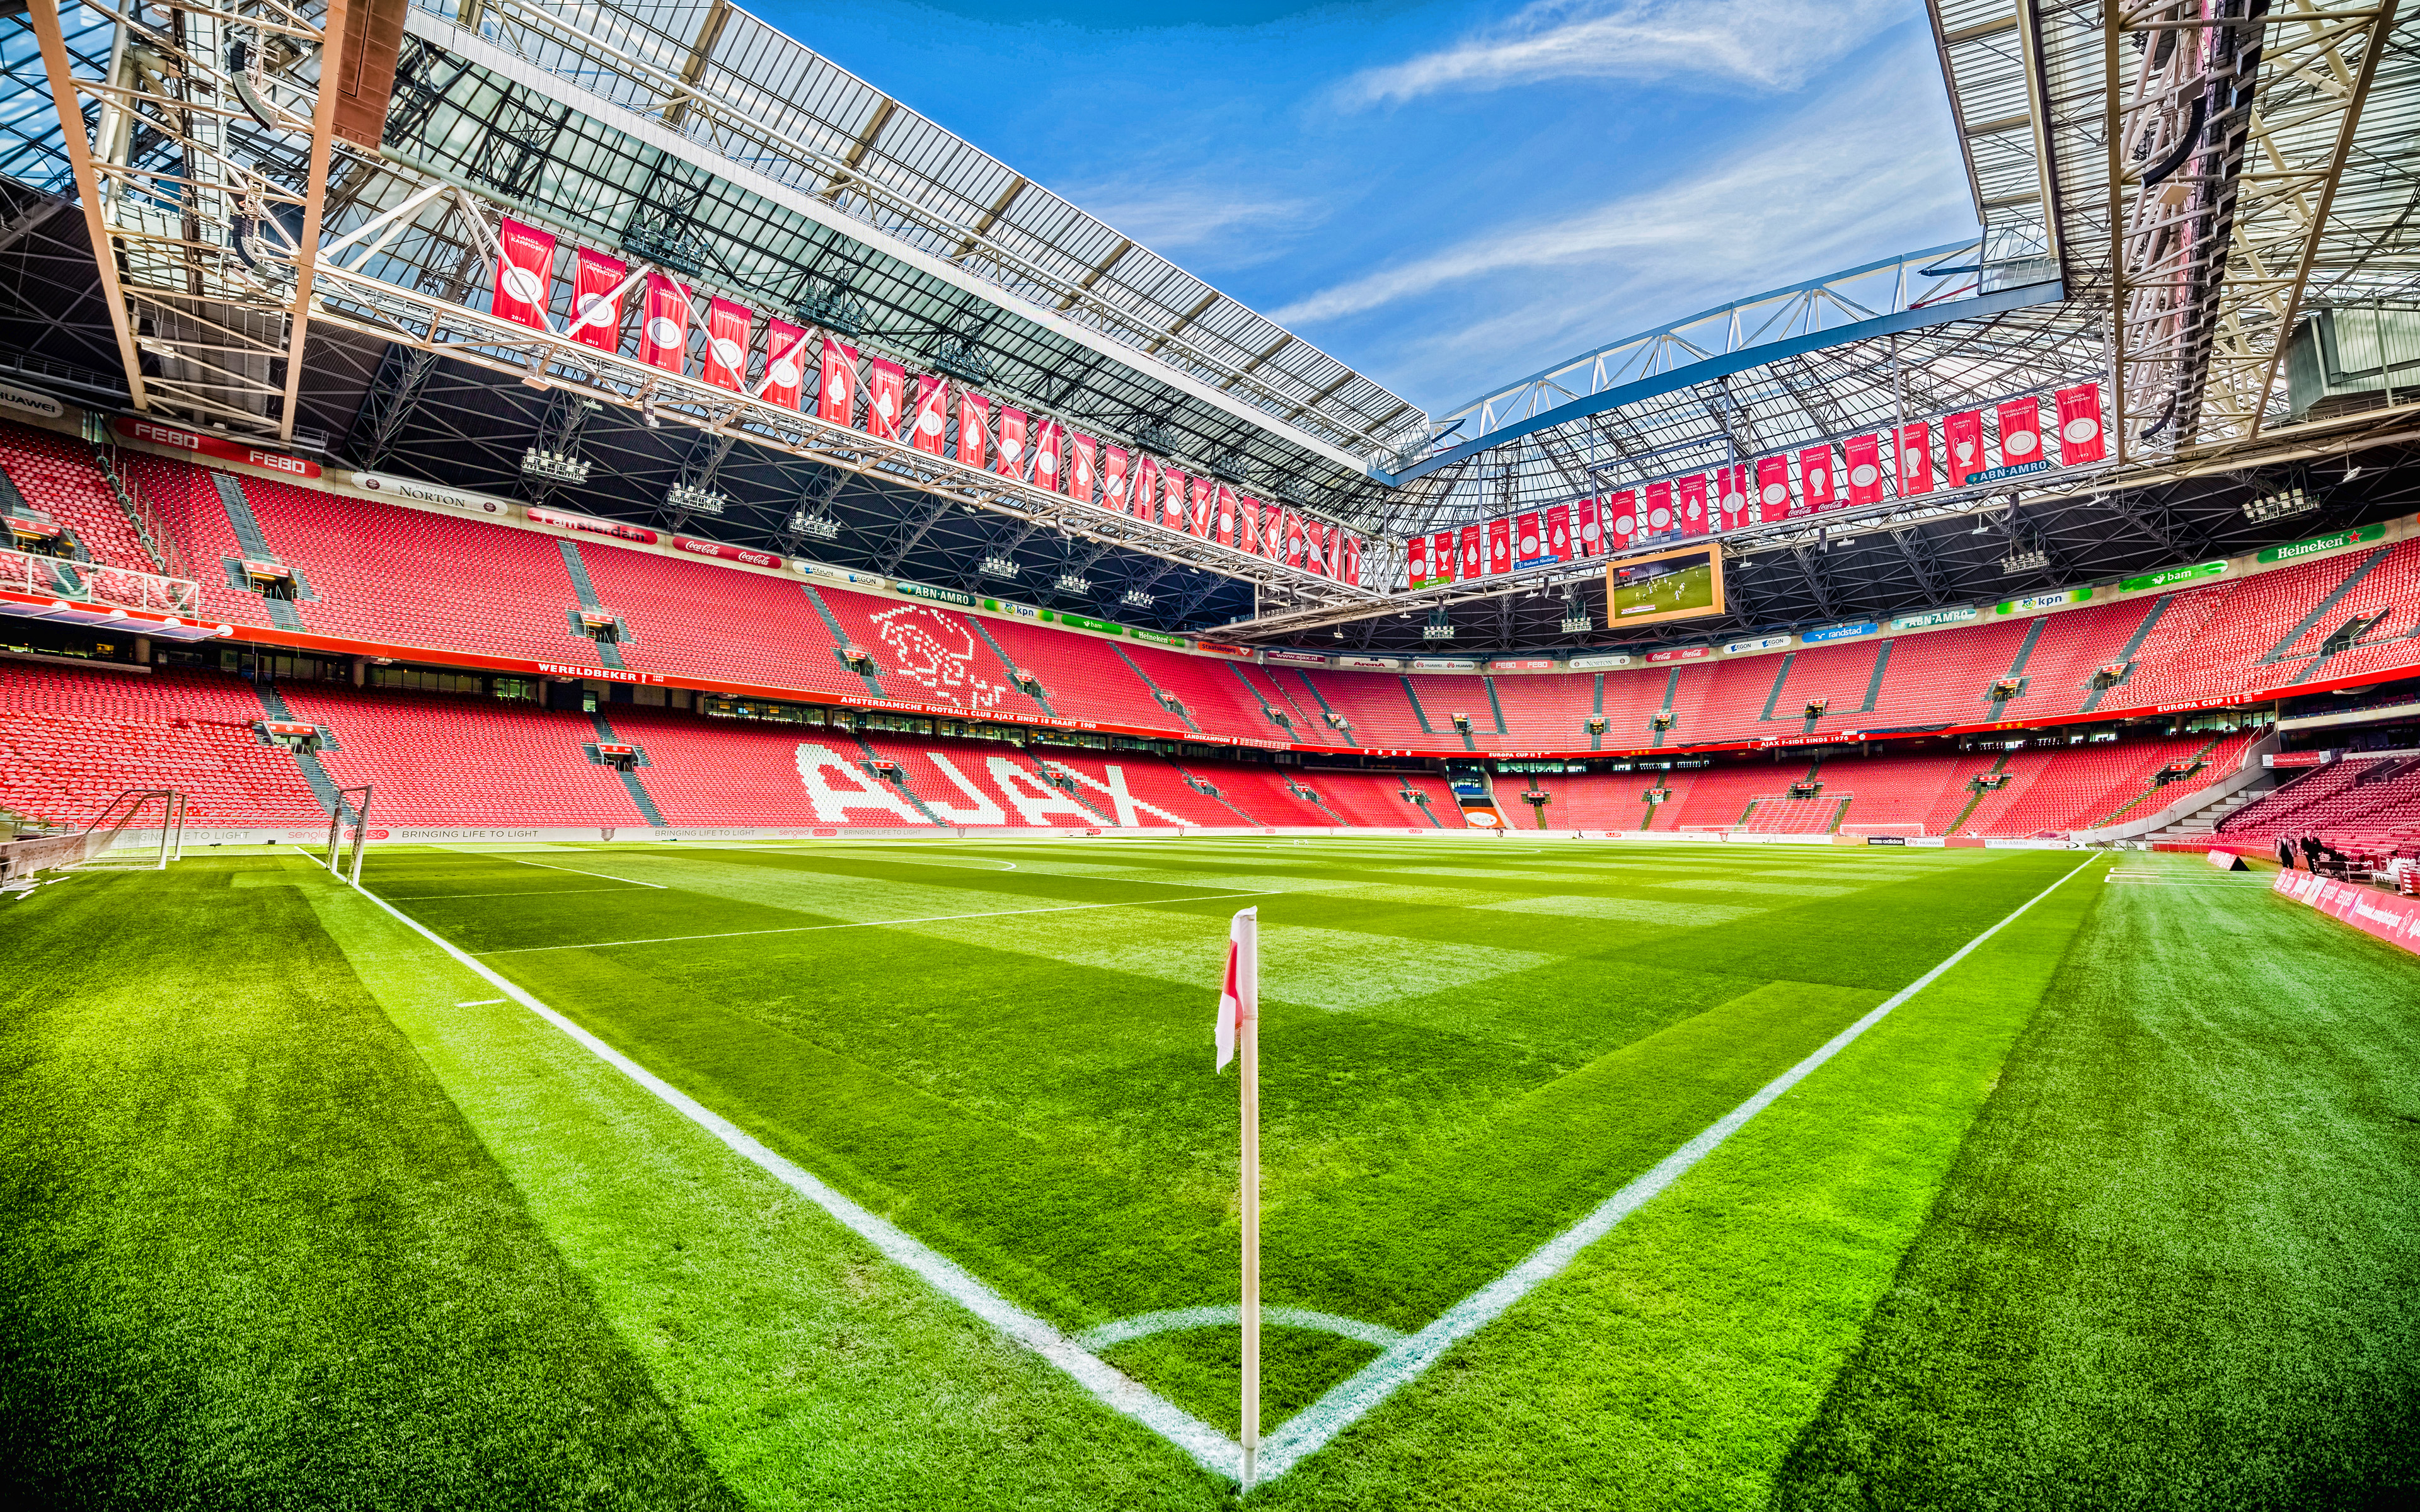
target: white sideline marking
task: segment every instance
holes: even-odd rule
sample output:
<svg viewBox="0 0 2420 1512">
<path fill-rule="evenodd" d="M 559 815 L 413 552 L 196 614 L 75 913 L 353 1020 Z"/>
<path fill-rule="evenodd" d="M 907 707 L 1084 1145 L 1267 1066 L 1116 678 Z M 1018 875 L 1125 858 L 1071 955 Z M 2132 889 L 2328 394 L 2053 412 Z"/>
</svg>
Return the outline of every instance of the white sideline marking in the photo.
<svg viewBox="0 0 2420 1512">
<path fill-rule="evenodd" d="M 618 941 L 518 948 L 478 952 L 481 956 L 569 949 L 588 949 L 659 943 L 675 943 L 698 940 L 875 927 L 887 927 L 920 923 L 1138 906 L 1151 906 L 1250 897 L 1284 896 L 1270 892 L 1241 892 L 1175 900 L 1146 900 L 1033 909 L 1020 909 L 942 916 L 698 934 Z"/>
<path fill-rule="evenodd" d="M 953 1262 L 804 1171 L 379 897 L 357 888 L 368 900 L 733 1150 L 826 1212 L 935 1289 L 1048 1361 L 1106 1405 L 1161 1436 L 1212 1473 L 1240 1481 L 1242 1458 L 1240 1445 L 1102 1361 L 1049 1323 L 1017 1307 Z"/>
<path fill-rule="evenodd" d="M 625 883 L 632 886 L 669 891 L 667 885 L 649 883 L 551 864 L 526 860 L 516 856 L 504 856 L 516 864 L 556 870 Z"/>
<path fill-rule="evenodd" d="M 2096 859 L 2088 858 L 1752 1095 L 1748 1099 L 1622 1189 L 1581 1221 L 1540 1247 L 1493 1283 L 1454 1304 L 1430 1325 L 1394 1346 L 1275 1431 L 1261 1447 L 1258 1469 L 1261 1477 L 1274 1479 L 1326 1443 L 1424 1370 L 1454 1344 L 1493 1320 L 1540 1285 L 1562 1272 L 1579 1253 L 1674 1182 L 1772 1103 Z"/>
<path fill-rule="evenodd" d="M 431 895 L 411 895 L 400 897 L 399 901 L 409 903 L 427 901 L 478 898 L 551 896 L 592 894 L 630 889 L 622 887 L 589 889 L 547 889 Z"/>
<path fill-rule="evenodd" d="M 472 1000 L 458 1002 L 454 1006 L 460 1007 L 482 1006 L 495 1006 L 506 1003 L 508 999 L 500 998 L 498 999 Z"/>
<path fill-rule="evenodd" d="M 1160 1333 L 1198 1328 L 1241 1325 L 1241 1304 L 1213 1304 L 1145 1313 L 1102 1324 L 1077 1336 L 1076 1343 L 1095 1352 L 1135 1339 Z M 1286 1307 L 1264 1307 L 1260 1313 L 1264 1321 L 1278 1325 L 1329 1333 L 1386 1349 L 1405 1337 L 1399 1331 L 1381 1325 L 1327 1313 Z"/>
</svg>

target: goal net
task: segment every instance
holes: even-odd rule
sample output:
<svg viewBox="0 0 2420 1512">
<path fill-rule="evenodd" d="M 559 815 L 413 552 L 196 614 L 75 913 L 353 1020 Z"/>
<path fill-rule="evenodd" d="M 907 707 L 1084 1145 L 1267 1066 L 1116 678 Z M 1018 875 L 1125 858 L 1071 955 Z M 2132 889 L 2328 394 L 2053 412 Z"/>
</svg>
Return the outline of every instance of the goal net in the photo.
<svg viewBox="0 0 2420 1512">
<path fill-rule="evenodd" d="M 1926 833 L 1925 826 L 1921 822 L 1863 823 L 1846 823 L 1841 825 L 1837 832 L 1842 836 L 1856 838 L 1878 836 L 1921 837 Z"/>
</svg>

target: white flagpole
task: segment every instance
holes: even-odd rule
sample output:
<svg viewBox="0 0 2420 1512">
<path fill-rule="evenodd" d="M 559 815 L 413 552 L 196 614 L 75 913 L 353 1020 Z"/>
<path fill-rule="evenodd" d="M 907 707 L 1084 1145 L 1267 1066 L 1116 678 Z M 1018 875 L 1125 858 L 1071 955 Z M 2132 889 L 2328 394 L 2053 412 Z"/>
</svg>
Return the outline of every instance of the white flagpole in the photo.
<svg viewBox="0 0 2420 1512">
<path fill-rule="evenodd" d="M 1241 1103 L 1242 1336 L 1241 1443 L 1243 1457 L 1242 1488 L 1249 1492 L 1254 1483 L 1260 1424 L 1260 1348 L 1261 1344 L 1259 1227 L 1260 1212 L 1260 1157 L 1258 1131 L 1257 1043 L 1257 909 L 1248 909 L 1243 913 L 1244 933 L 1238 974 L 1241 1003 L 1239 1032 Z"/>
</svg>

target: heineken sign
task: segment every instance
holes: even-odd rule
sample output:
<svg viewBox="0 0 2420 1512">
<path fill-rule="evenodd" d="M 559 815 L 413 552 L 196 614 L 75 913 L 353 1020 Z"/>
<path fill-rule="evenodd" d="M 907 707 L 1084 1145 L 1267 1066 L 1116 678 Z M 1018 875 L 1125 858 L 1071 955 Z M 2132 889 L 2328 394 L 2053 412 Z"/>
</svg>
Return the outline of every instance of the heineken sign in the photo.
<svg viewBox="0 0 2420 1512">
<path fill-rule="evenodd" d="M 2225 561 L 2212 561 L 2124 579 L 2118 585 L 2119 592 L 2129 593 L 2165 588 L 2223 575 L 2227 567 Z"/>
<path fill-rule="evenodd" d="M 1187 648 L 1188 642 L 1183 638 L 1154 631 L 1128 627 L 1125 632 L 1129 638 L 1148 643 L 1180 650 Z"/>
<path fill-rule="evenodd" d="M 2264 549 L 2257 555 L 2261 563 L 2284 563 L 2381 539 L 2385 532 L 2385 525 L 2381 523 L 2341 532 L 2288 545 Z"/>
</svg>

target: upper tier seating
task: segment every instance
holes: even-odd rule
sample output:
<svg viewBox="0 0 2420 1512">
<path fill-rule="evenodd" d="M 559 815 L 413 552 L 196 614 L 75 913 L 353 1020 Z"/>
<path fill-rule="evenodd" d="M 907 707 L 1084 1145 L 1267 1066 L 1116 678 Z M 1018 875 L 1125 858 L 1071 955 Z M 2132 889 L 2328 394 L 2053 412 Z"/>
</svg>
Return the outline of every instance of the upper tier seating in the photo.
<svg viewBox="0 0 2420 1512">
<path fill-rule="evenodd" d="M 1161 705 L 1141 675 L 1105 640 L 1016 619 L 985 617 L 985 626 L 1014 667 L 1038 679 L 1044 696 L 1060 717 L 1090 719 L 1134 728 L 1182 731 L 1184 721 Z"/>
<path fill-rule="evenodd" d="M 71 531 L 96 563 L 148 573 L 161 572 L 119 506 L 106 478 L 94 464 L 89 449 L 64 438 L 25 427 L 0 424 L 0 464 L 28 507 L 45 512 Z"/>
<path fill-rule="evenodd" d="M 478 698 L 297 682 L 278 685 L 295 717 L 330 728 L 336 747 L 322 752 L 319 760 L 339 786 L 372 784 L 371 813 L 374 823 L 410 826 L 505 828 L 535 826 L 645 827 L 646 821 L 613 768 L 590 763 L 581 746 L 600 739 L 588 717 Z"/>
</svg>

